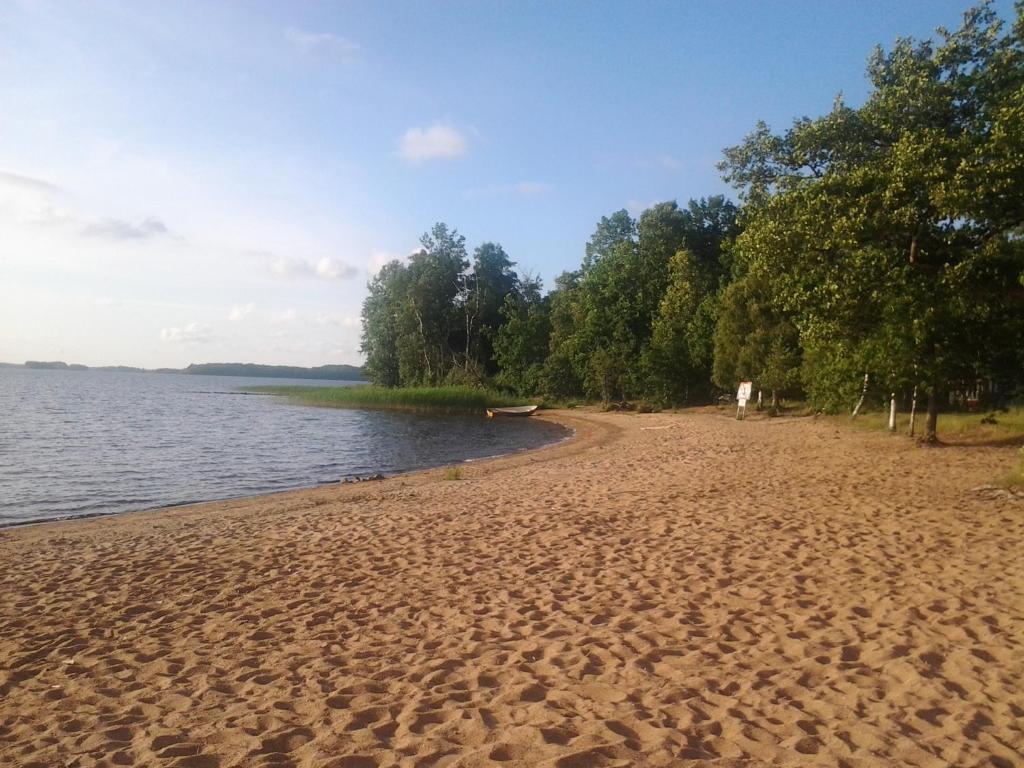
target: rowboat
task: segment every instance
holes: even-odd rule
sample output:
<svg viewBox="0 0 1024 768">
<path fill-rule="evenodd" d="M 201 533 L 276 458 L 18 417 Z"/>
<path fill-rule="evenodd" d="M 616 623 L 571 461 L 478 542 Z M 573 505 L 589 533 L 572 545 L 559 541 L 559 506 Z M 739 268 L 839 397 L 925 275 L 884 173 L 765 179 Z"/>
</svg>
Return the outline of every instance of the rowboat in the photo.
<svg viewBox="0 0 1024 768">
<path fill-rule="evenodd" d="M 538 407 L 537 405 L 522 406 L 498 408 L 486 408 L 487 418 L 502 417 L 528 417 L 536 411 Z"/>
</svg>

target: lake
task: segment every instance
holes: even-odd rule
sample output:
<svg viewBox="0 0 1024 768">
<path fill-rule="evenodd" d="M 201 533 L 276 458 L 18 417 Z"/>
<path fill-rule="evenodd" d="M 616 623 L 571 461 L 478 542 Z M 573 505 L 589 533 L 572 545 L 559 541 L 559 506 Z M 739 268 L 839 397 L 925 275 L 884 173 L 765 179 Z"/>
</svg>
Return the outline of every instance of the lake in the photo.
<svg viewBox="0 0 1024 768">
<path fill-rule="evenodd" d="M 347 386 L 352 383 L 259 378 L 0 368 L 0 526 L 81 516 L 102 515 L 300 488 L 377 474 L 389 475 L 534 448 L 563 439 L 569 432 L 558 425 L 529 419 L 489 419 L 479 416 L 431 416 L 396 412 L 317 408 L 294 405 L 276 397 L 240 393 L 242 387 L 278 384 Z"/>
</svg>

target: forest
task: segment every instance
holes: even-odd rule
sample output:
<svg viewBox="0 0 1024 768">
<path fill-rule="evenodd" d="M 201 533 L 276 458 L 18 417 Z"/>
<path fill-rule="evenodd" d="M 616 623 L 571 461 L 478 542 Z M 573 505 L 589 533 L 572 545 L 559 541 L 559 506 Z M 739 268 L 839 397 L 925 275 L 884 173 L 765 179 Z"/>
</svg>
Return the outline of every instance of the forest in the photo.
<svg viewBox="0 0 1024 768">
<path fill-rule="evenodd" d="M 513 259 L 498 243 L 486 242 L 469 252 L 464 237 L 443 222 L 433 226 L 409 260 L 387 263 L 371 281 L 362 312 L 365 374 L 377 386 L 474 385 L 495 387 L 517 395 L 616 402 L 640 400 L 663 406 L 705 403 L 749 380 L 774 403 L 781 397 L 805 399 L 816 411 L 835 412 L 895 399 L 905 408 L 920 401 L 927 413 L 924 437 L 934 439 L 938 411 L 957 399 L 1002 404 L 1024 395 L 1024 3 L 1007 24 L 986 4 L 967 10 L 959 30 L 939 30 L 934 40 L 899 39 L 889 50 L 877 48 L 868 59 L 869 94 L 861 106 L 849 106 L 840 95 L 824 116 L 797 118 L 781 133 L 760 122 L 740 144 L 725 149 L 718 169 L 736 194 L 652 205 L 635 219 L 622 209 L 599 219 L 577 270 L 559 275 L 548 292 L 535 275 L 517 273 Z"/>
</svg>

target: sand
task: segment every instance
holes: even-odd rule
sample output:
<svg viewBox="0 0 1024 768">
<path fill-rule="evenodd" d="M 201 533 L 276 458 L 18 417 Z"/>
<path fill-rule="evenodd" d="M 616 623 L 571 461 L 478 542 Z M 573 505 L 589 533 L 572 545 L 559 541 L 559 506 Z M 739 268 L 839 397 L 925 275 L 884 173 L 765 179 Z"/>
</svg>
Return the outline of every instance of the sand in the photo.
<svg viewBox="0 0 1024 768">
<path fill-rule="evenodd" d="M 0 766 L 555 766 L 559 768 L 645 765 L 1024 766 L 1024 503 L 971 490 L 1009 469 L 1015 448 L 918 448 L 903 438 L 853 431 L 822 420 L 733 420 L 719 414 L 566 414 L 555 415 L 579 430 L 577 439 L 551 449 L 464 467 L 460 480 L 445 480 L 442 472 L 108 519 L 10 529 L 0 533 Z"/>
</svg>

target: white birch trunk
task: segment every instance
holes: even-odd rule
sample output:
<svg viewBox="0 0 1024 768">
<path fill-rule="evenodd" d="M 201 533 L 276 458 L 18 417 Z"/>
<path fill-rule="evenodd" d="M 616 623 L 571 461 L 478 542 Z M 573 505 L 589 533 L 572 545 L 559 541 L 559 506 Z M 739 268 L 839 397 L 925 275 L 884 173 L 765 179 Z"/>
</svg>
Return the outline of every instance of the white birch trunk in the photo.
<svg viewBox="0 0 1024 768">
<path fill-rule="evenodd" d="M 896 429 L 896 404 L 895 393 L 893 392 L 890 397 L 889 430 L 894 432 Z"/>
<path fill-rule="evenodd" d="M 865 399 L 868 388 L 869 380 L 869 374 L 865 372 L 864 376 L 861 395 L 852 413 L 851 418 L 854 419 L 857 417 Z"/>
</svg>

